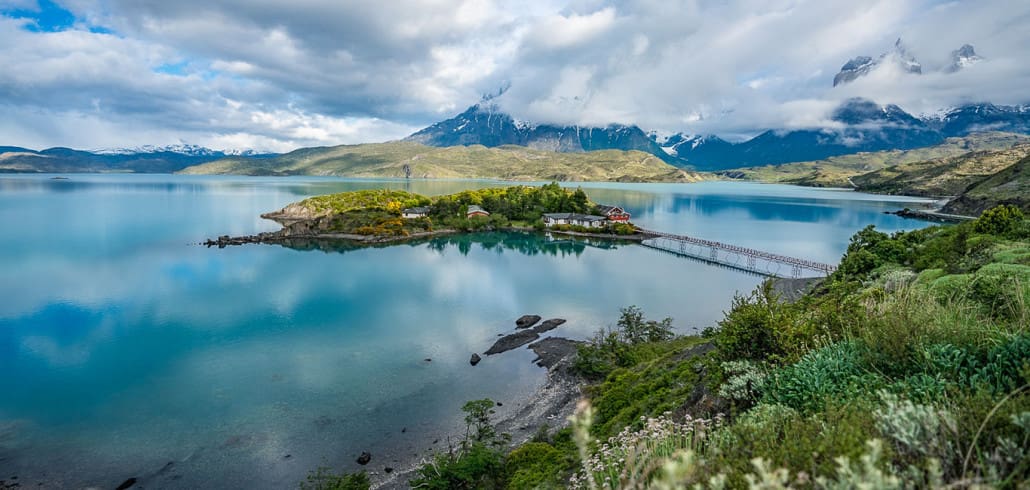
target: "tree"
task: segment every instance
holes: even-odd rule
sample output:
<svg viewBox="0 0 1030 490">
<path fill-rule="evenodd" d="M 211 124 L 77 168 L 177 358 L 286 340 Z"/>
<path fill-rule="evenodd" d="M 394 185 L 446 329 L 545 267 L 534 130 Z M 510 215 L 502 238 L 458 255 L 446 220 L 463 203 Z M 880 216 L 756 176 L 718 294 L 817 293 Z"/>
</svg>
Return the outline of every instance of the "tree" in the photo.
<svg viewBox="0 0 1030 490">
<path fill-rule="evenodd" d="M 473 440 L 479 442 L 488 440 L 493 438 L 496 434 L 489 420 L 495 403 L 489 398 L 484 399 L 468 401 L 462 408 L 467 426 L 466 431 L 466 441 Z"/>
<path fill-rule="evenodd" d="M 633 344 L 648 342 L 656 342 L 668 340 L 674 337 L 671 318 L 666 318 L 660 321 L 645 320 L 643 312 L 639 307 L 633 305 L 620 310 L 621 316 L 617 324 L 626 342 Z"/>
</svg>

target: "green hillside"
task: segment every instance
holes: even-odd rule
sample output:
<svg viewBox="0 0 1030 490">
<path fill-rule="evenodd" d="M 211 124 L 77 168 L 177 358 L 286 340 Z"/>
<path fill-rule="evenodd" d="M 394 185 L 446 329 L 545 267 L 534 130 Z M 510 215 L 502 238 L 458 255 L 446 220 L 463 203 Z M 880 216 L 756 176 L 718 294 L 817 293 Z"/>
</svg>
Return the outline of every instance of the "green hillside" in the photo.
<svg viewBox="0 0 1030 490">
<path fill-rule="evenodd" d="M 959 196 L 944 207 L 943 211 L 947 213 L 969 215 L 976 215 L 985 210 L 1000 204 L 1009 204 L 1019 207 L 1025 212 L 1030 213 L 1030 156 L 1026 156 L 1016 163 L 997 173 L 972 185 Z"/>
<path fill-rule="evenodd" d="M 1008 149 L 977 151 L 958 156 L 934 159 L 920 162 L 903 163 L 852 178 L 853 183 L 859 191 L 889 194 L 900 194 L 920 196 L 956 196 L 971 186 L 1011 166 L 1018 161 L 1030 154 L 1030 144 L 1019 144 Z"/>
<path fill-rule="evenodd" d="M 180 172 L 188 174 L 291 175 L 315 175 L 370 178 L 375 177 L 404 178 L 406 165 L 414 178 L 479 178 L 521 181 L 613 181 L 640 182 L 691 182 L 702 180 L 700 175 L 673 167 L 645 152 L 608 150 L 583 153 L 559 153 L 512 146 L 489 148 L 477 145 L 440 148 L 409 142 L 384 143 L 301 149 L 275 158 L 256 160 L 230 158 L 188 168 Z"/>
<path fill-rule="evenodd" d="M 892 166 L 958 156 L 972 152 L 1007 149 L 1022 143 L 1030 143 L 1030 136 L 1012 133 L 990 132 L 986 133 L 976 133 L 963 137 L 948 138 L 943 144 L 910 150 L 896 150 L 860 153 L 835 157 L 823 160 L 737 169 L 719 173 L 730 178 L 794 184 L 819 187 L 851 187 L 851 178 Z"/>
</svg>

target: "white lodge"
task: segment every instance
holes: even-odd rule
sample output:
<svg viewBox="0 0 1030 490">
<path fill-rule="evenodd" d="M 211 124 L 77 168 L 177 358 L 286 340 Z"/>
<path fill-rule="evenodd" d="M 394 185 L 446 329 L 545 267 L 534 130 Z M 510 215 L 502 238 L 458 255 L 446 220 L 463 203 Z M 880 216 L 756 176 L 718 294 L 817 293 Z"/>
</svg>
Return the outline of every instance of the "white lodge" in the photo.
<svg viewBox="0 0 1030 490">
<path fill-rule="evenodd" d="M 571 213 L 548 213 L 543 215 L 543 221 L 545 226 L 549 227 L 557 225 L 567 225 L 580 226 L 590 228 L 600 228 L 605 226 L 608 220 L 604 217 L 600 216 Z"/>
</svg>

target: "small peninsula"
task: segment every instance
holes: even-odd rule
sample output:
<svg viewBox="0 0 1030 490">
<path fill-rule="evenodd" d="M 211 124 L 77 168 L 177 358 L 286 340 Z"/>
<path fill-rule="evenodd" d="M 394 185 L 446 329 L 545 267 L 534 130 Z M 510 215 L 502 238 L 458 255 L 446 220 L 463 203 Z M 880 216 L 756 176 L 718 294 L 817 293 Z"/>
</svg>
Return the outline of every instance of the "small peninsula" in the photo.
<svg viewBox="0 0 1030 490">
<path fill-rule="evenodd" d="M 548 230 L 567 233 L 626 239 L 640 238 L 638 231 L 629 221 L 630 215 L 621 208 L 593 203 L 582 189 L 565 189 L 555 182 L 537 187 L 520 185 L 503 188 L 487 188 L 434 197 L 429 197 L 401 190 L 380 189 L 355 191 L 312 197 L 289 205 L 278 211 L 262 214 L 263 218 L 274 220 L 284 227 L 279 231 L 241 237 L 223 236 L 203 242 L 209 246 L 241 245 L 247 243 L 275 243 L 290 239 L 340 239 L 363 243 L 380 243 L 452 233 L 506 229 L 525 230 Z"/>
</svg>

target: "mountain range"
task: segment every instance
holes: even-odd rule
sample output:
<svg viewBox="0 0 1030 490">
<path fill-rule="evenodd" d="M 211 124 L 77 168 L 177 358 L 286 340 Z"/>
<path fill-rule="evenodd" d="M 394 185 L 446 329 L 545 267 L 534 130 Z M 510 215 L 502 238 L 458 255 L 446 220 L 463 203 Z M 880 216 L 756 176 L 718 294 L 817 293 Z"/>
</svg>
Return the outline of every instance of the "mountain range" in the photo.
<svg viewBox="0 0 1030 490">
<path fill-rule="evenodd" d="M 923 74 L 923 66 L 907 48 L 899 37 L 891 49 L 875 59 L 869 56 L 857 56 L 846 62 L 835 76 L 832 83 L 834 87 L 852 82 L 882 66 L 891 66 L 903 73 L 918 75 Z M 951 63 L 940 70 L 945 73 L 954 73 L 984 60 L 984 58 L 978 55 L 972 45 L 965 44 L 950 53 Z"/>
<path fill-rule="evenodd" d="M 984 131 L 1030 133 L 1030 106 L 999 106 L 988 103 L 965 105 L 930 116 L 916 117 L 893 105 L 881 106 L 870 100 L 857 98 L 846 101 L 830 116 L 835 128 L 788 130 L 768 130 L 744 142 L 732 143 L 713 135 L 691 135 L 679 133 L 663 138 L 631 125 L 610 125 L 603 127 L 536 125 L 518 121 L 492 104 L 477 104 L 458 115 L 425 128 L 409 136 L 407 140 L 433 146 L 480 145 L 490 147 L 513 145 L 562 152 L 579 152 L 605 149 L 636 150 L 650 153 L 672 165 L 703 171 L 720 170 L 761 165 L 818 160 L 845 154 L 895 149 L 909 149 L 939 144 L 946 138 Z"/>
<path fill-rule="evenodd" d="M 0 146 L 0 172 L 45 172 L 49 173 L 102 172 L 171 173 L 192 166 L 229 157 L 252 159 L 268 158 L 275 155 L 260 153 L 248 150 L 213 150 L 200 146 L 185 144 L 158 147 L 148 146 L 133 148 L 108 149 L 88 151 L 57 147 L 39 151 L 25 148 L 9 146 Z"/>
</svg>

